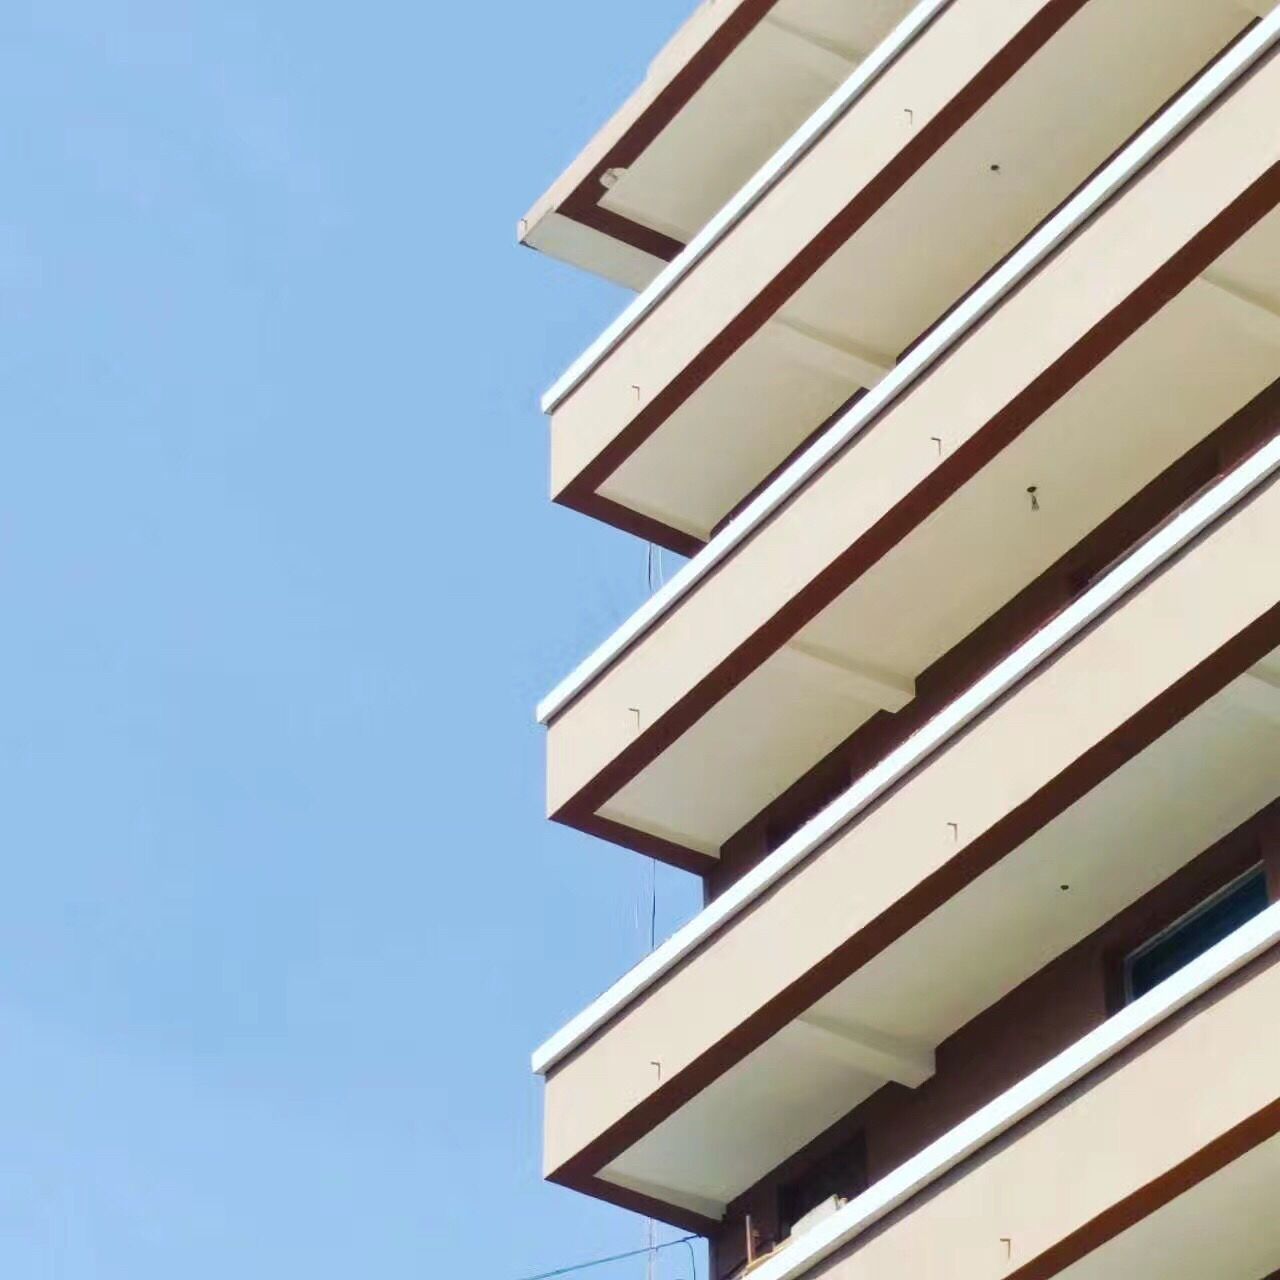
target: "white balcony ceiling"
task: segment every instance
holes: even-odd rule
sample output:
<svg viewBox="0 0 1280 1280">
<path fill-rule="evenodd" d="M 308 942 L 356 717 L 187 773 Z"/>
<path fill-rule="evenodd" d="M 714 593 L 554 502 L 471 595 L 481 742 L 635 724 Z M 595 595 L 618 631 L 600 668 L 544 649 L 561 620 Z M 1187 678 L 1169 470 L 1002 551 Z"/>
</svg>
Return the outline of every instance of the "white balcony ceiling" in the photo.
<svg viewBox="0 0 1280 1280">
<path fill-rule="evenodd" d="M 784 305 L 778 317 L 730 358 L 599 489 L 604 496 L 698 536 L 705 536 L 730 509 L 859 387 L 873 384 L 906 347 L 1059 203 L 1249 21 L 1240 0 L 1091 0 Z M 715 131 L 686 139 L 699 148 Z M 717 251 L 733 252 L 732 236 Z"/>
<path fill-rule="evenodd" d="M 899 1078 L 966 1023 L 1280 795 L 1280 656 L 1280 649 L 1207 702 L 814 1005 L 803 1019 L 846 1034 L 849 1050 L 841 1053 L 836 1037 L 815 1036 L 793 1024 L 743 1060 L 608 1166 L 601 1176 L 710 1216 L 892 1078 Z M 878 1071 L 868 1069 L 866 1046 L 891 1046 Z"/>
<path fill-rule="evenodd" d="M 846 78 L 912 6 L 913 0 L 779 0 L 663 131 L 602 195 L 600 206 L 685 243 L 721 208 Z"/>
<path fill-rule="evenodd" d="M 783 649 L 732 690 L 664 753 L 619 790 L 601 810 L 606 817 L 709 854 L 878 710 L 901 706 L 893 691 L 913 688 L 915 678 L 1195 443 L 1201 440 L 1272 382 L 1280 371 L 1280 212 L 1264 219 L 888 554 L 852 585 Z M 1027 487 L 1036 484 L 1038 510 L 1032 510 Z"/>
</svg>

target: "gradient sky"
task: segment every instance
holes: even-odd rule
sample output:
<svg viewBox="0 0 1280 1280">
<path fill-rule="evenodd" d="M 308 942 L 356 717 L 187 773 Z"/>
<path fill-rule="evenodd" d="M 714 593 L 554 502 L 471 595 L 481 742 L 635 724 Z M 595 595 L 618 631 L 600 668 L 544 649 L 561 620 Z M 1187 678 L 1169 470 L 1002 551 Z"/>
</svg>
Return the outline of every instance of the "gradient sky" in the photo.
<svg viewBox="0 0 1280 1280">
<path fill-rule="evenodd" d="M 549 0 L 540 6 L 271 0 L 13 0 L 0 13 L 3 197 L 0 207 L 0 602 L 0 1275 L 36 1279 L 475 1277 L 502 1280 L 643 1242 L 640 1219 L 539 1182 L 540 1092 L 527 1067 L 529 1050 L 641 955 L 645 862 L 542 820 L 542 742 L 533 703 L 640 601 L 644 545 L 546 503 L 546 437 L 535 398 L 624 304 L 621 292 L 514 246 L 514 221 L 639 79 L 691 0 Z M 690 881 L 659 874 L 660 931 L 694 908 Z M 639 1262 L 588 1274 L 605 1280 L 645 1274 Z M 658 1275 L 688 1277 L 687 1258 L 672 1252 Z"/>
</svg>

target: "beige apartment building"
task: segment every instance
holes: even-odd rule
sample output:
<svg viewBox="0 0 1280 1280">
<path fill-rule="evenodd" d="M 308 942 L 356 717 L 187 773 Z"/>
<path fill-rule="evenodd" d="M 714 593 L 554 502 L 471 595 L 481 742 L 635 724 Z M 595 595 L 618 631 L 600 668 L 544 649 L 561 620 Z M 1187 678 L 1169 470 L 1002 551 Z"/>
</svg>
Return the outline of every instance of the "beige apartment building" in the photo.
<svg viewBox="0 0 1280 1280">
<path fill-rule="evenodd" d="M 550 817 L 702 878 L 704 909 L 535 1051 L 545 1082 L 545 1175 L 556 1182 L 707 1236 L 714 1280 L 883 1279 L 1257 1280 L 1280 1274 L 1280 351 L 1280 11 L 1271 0 L 704 0 L 624 104 L 519 224 L 524 244 L 634 289 L 635 299 L 547 393 L 552 499 L 688 557 L 687 563 L 543 701 Z"/>
</svg>

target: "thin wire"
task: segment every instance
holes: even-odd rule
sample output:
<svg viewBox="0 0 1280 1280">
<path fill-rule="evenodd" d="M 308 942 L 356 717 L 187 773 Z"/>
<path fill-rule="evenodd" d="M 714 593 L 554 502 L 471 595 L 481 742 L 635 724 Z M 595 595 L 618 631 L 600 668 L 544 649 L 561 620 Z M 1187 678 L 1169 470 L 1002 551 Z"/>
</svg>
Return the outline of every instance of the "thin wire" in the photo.
<svg viewBox="0 0 1280 1280">
<path fill-rule="evenodd" d="M 685 1237 L 683 1241 L 678 1243 L 684 1243 L 689 1252 L 691 1268 L 691 1280 L 697 1280 L 698 1274 L 696 1255 L 690 1237 Z"/>
<path fill-rule="evenodd" d="M 648 590 L 651 594 L 663 585 L 664 576 L 660 548 L 649 541 L 646 553 L 646 573 Z M 656 858 L 650 858 L 650 911 L 648 948 L 651 953 L 656 948 Z"/>
<path fill-rule="evenodd" d="M 651 597 L 662 584 L 661 553 L 653 542 L 648 542 L 646 554 L 646 573 L 648 593 Z M 657 884 L 656 859 L 650 857 L 648 952 L 652 953 L 656 946 L 656 912 Z M 656 1265 L 657 1255 L 656 1238 L 657 1224 L 651 1216 L 646 1219 L 646 1262 L 645 1266 L 646 1280 L 656 1280 Z"/>
<path fill-rule="evenodd" d="M 520 1280 L 545 1280 L 631 1258 L 651 1252 L 649 1247 L 600 1258 L 520 1278 Z M 657 1244 L 652 1247 L 652 1252 L 687 1244 L 692 1260 L 695 1256 L 691 1242 L 698 1237 L 693 1233 L 677 1239 Z M 696 1260 L 694 1266 L 696 1278 Z"/>
<path fill-rule="evenodd" d="M 656 879 L 657 875 L 656 866 L 656 858 L 650 858 L 650 912 L 648 945 L 650 953 L 656 948 Z"/>
<path fill-rule="evenodd" d="M 661 550 L 651 541 L 647 544 L 646 555 L 646 573 L 648 589 L 651 594 L 663 584 L 663 575 L 661 569 Z"/>
<path fill-rule="evenodd" d="M 683 1245 L 688 1249 L 691 1267 L 691 1280 L 697 1280 L 697 1262 L 692 1242 L 699 1237 L 695 1234 L 689 1234 L 674 1240 L 658 1243 L 651 1236 L 645 1247 L 520 1278 L 520 1280 L 547 1280 L 647 1254 L 650 1268 L 655 1254 L 663 1250 Z M 650 594 L 661 586 L 663 577 L 659 549 L 650 542 L 647 551 L 646 574 Z M 651 953 L 656 945 L 656 859 L 650 858 L 651 871 L 649 890 L 650 901 L 648 946 Z M 651 1217 L 646 1225 L 651 1233 L 656 1229 L 656 1223 Z"/>
</svg>

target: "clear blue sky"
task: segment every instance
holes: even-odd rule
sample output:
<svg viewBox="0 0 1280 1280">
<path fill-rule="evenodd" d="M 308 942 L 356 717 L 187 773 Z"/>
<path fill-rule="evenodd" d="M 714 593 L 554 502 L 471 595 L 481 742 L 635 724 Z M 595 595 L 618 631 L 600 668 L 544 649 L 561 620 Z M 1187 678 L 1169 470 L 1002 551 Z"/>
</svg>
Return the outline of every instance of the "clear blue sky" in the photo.
<svg viewBox="0 0 1280 1280">
<path fill-rule="evenodd" d="M 274 0 L 15 0 L 0 15 L 1 162 L 0 769 L 0 1275 L 32 1279 L 509 1277 L 642 1242 L 639 1219 L 539 1182 L 540 1088 L 527 1072 L 528 1051 L 641 954 L 642 860 L 544 822 L 536 699 L 641 599 L 643 546 L 546 503 L 546 435 L 535 397 L 624 303 L 620 292 L 514 246 L 514 221 L 629 89 L 684 14 L 688 0 L 548 0 L 540 5 Z M 693 909 L 693 885 L 671 872 L 660 877 L 660 928 Z M 641 1263 L 595 1274 L 642 1277 Z M 660 1275 L 688 1275 L 674 1256 Z"/>
</svg>

